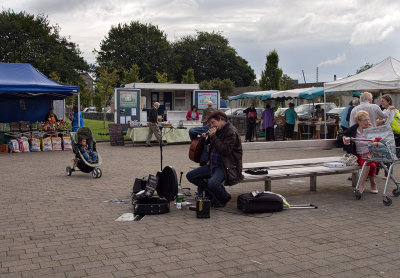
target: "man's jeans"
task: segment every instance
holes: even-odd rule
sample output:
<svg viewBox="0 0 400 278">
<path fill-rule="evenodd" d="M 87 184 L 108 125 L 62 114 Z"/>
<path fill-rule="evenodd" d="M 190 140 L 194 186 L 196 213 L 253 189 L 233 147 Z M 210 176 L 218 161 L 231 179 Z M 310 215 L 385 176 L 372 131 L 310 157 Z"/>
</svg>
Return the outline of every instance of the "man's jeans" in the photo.
<svg viewBox="0 0 400 278">
<path fill-rule="evenodd" d="M 210 191 L 220 201 L 226 201 L 229 197 L 229 195 L 222 183 L 225 177 L 224 175 L 224 171 L 222 167 L 218 167 L 215 171 L 211 177 L 211 171 L 209 165 L 205 165 L 197 168 L 187 173 L 186 178 L 192 183 L 198 186 L 199 192 L 203 192 L 206 189 Z M 206 183 L 205 179 L 209 179 Z"/>
</svg>

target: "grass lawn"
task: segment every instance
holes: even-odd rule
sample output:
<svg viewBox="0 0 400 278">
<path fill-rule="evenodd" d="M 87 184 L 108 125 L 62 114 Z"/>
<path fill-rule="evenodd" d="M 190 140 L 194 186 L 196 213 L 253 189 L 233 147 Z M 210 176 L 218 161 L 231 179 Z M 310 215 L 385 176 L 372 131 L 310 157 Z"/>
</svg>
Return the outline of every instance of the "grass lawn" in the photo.
<svg viewBox="0 0 400 278">
<path fill-rule="evenodd" d="M 108 134 L 109 133 L 108 124 L 113 124 L 113 122 L 106 121 L 105 124 L 106 128 L 103 128 L 104 124 L 104 122 L 99 120 L 96 120 L 84 119 L 84 122 L 85 126 L 90 128 L 96 141 L 109 141 L 110 139 L 109 135 L 99 135 L 99 133 L 106 134 Z M 130 137 L 126 136 L 124 136 L 125 141 L 126 140 L 130 140 Z"/>
</svg>

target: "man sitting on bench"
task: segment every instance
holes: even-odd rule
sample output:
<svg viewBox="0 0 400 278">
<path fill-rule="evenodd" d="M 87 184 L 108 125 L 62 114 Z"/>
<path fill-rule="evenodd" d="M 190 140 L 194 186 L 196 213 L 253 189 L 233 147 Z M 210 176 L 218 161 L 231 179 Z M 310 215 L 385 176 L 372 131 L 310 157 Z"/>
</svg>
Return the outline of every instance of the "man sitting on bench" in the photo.
<svg viewBox="0 0 400 278">
<path fill-rule="evenodd" d="M 225 181 L 225 185 L 233 185 L 237 183 L 243 178 L 242 173 L 242 154 L 243 154 L 240 136 L 236 128 L 231 123 L 227 121 L 227 117 L 225 113 L 221 111 L 214 111 L 208 117 L 208 122 L 211 127 L 207 133 L 203 133 L 202 136 L 207 138 L 206 143 L 210 145 L 209 159 L 208 164 L 199 167 L 187 173 L 187 179 L 198 187 L 200 196 L 205 191 L 207 195 L 211 198 L 212 207 L 224 207 L 231 198 L 231 195 L 226 191 L 222 182 Z"/>
</svg>

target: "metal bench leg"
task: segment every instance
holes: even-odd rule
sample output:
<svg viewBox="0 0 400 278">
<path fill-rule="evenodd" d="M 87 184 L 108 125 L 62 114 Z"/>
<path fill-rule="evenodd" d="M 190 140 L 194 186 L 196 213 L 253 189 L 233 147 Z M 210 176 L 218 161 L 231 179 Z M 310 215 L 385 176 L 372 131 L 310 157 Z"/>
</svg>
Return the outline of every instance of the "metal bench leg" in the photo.
<svg viewBox="0 0 400 278">
<path fill-rule="evenodd" d="M 315 192 L 316 190 L 317 176 L 315 175 L 311 175 L 310 178 L 310 191 L 311 191 Z"/>
<path fill-rule="evenodd" d="M 269 179 L 268 178 L 265 182 L 265 191 L 271 191 L 271 180 Z"/>
<path fill-rule="evenodd" d="M 356 187 L 358 179 L 358 171 L 356 172 L 352 172 L 352 187 Z"/>
</svg>

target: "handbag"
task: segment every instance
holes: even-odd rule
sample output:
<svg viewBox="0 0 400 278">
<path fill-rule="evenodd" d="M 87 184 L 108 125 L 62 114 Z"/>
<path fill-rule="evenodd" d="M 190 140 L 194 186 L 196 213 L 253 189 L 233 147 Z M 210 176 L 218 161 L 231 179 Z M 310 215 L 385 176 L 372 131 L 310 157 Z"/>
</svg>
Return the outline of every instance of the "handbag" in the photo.
<svg viewBox="0 0 400 278">
<path fill-rule="evenodd" d="M 348 166 L 354 166 L 358 165 L 358 159 L 356 155 L 345 153 L 347 154 L 344 154 L 340 160 L 341 163 L 345 163 L 347 167 Z"/>
</svg>

